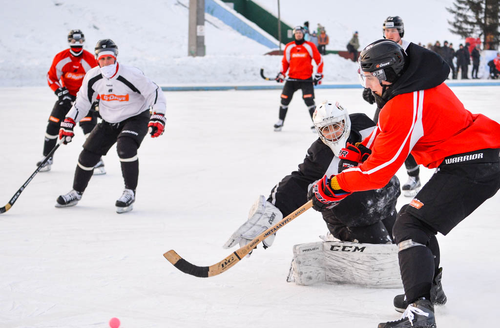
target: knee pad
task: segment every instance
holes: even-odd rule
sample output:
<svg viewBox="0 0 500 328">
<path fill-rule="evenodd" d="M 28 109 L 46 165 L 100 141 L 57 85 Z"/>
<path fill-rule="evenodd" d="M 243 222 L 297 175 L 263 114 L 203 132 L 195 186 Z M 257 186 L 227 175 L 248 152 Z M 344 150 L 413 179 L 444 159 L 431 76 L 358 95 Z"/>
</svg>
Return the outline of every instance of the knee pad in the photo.
<svg viewBox="0 0 500 328">
<path fill-rule="evenodd" d="M 282 107 L 288 107 L 288 105 L 289 105 L 291 101 L 291 97 L 287 96 L 282 94 L 281 97 L 281 103 Z"/>
<path fill-rule="evenodd" d="M 59 120 L 56 122 L 53 121 L 55 120 L 50 119 L 48 125 L 47 124 L 46 135 L 49 136 L 58 136 L 60 127 L 60 120 Z"/>
<path fill-rule="evenodd" d="M 78 162 L 78 166 L 82 169 L 86 171 L 90 171 L 93 170 L 94 166 L 98 163 L 101 157 L 101 155 L 94 153 L 84 149 L 80 154 Z"/>
<path fill-rule="evenodd" d="M 117 152 L 121 162 L 129 162 L 137 160 L 137 154 L 138 146 L 136 142 L 136 141 L 131 138 L 127 137 L 120 137 L 117 141 Z"/>
<path fill-rule="evenodd" d="M 315 106 L 315 102 L 313 96 L 311 95 L 304 95 L 303 98 L 306 105 L 306 106 L 310 107 Z"/>
<path fill-rule="evenodd" d="M 429 240 L 434 234 L 427 229 L 423 222 L 414 216 L 410 214 L 406 211 L 408 204 L 402 207 L 399 213 L 393 228 L 393 234 L 395 242 L 399 245 L 402 242 L 410 240 L 414 243 L 420 244 L 424 246 L 428 244 Z"/>
</svg>

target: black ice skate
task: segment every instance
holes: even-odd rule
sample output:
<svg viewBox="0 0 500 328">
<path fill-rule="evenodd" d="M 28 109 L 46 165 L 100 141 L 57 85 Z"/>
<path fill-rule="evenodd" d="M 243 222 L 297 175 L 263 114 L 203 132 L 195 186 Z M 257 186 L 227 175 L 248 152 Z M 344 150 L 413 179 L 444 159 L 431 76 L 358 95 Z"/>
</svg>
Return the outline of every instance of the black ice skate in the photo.
<svg viewBox="0 0 500 328">
<path fill-rule="evenodd" d="M 409 176 L 407 181 L 402 187 L 403 193 L 405 197 L 414 197 L 418 192 L 420 190 L 421 184 L 420 180 L 418 176 L 415 177 Z"/>
<path fill-rule="evenodd" d="M 274 124 L 274 131 L 278 132 L 282 130 L 283 125 L 284 121 L 280 119 Z"/>
<path fill-rule="evenodd" d="M 94 167 L 93 175 L 102 175 L 106 174 L 105 166 L 103 161 L 102 158 L 101 158 L 97 164 Z"/>
<path fill-rule="evenodd" d="M 433 305 L 443 305 L 447 303 L 447 298 L 444 292 L 441 281 L 442 279 L 442 268 L 438 268 L 438 273 L 435 277 L 431 289 L 430 293 L 431 293 L 430 298 Z M 401 294 L 394 297 L 394 307 L 397 312 L 404 312 L 408 305 L 405 295 Z"/>
<path fill-rule="evenodd" d="M 434 308 L 431 302 L 424 298 L 422 298 L 409 305 L 404 312 L 401 319 L 396 321 L 392 321 L 384 323 L 380 323 L 377 328 L 436 328 L 435 318 L 434 313 Z"/>
<path fill-rule="evenodd" d="M 53 164 L 53 160 L 52 157 L 47 160 L 47 161 L 41 168 L 39 172 L 47 172 L 51 170 L 51 165 Z M 41 160 L 36 163 L 36 166 L 40 166 L 43 161 L 46 157 L 44 156 Z"/>
<path fill-rule="evenodd" d="M 84 193 L 73 190 L 64 195 L 61 195 L 57 198 L 55 207 L 61 208 L 64 207 L 69 207 L 74 206 L 81 200 L 82 196 L 82 194 Z"/>
<path fill-rule="evenodd" d="M 116 210 L 119 214 L 128 212 L 132 210 L 133 208 L 133 204 L 135 201 L 135 191 L 128 189 L 124 189 L 122 196 L 116 201 Z"/>
</svg>

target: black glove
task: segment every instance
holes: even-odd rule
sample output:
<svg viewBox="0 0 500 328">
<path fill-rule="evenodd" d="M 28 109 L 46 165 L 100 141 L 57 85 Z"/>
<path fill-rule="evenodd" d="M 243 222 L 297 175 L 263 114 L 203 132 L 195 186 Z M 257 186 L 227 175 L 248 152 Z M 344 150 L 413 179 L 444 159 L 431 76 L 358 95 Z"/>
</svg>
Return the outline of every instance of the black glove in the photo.
<svg viewBox="0 0 500 328">
<path fill-rule="evenodd" d="M 321 84 L 321 81 L 323 77 L 323 74 L 318 73 L 314 75 L 313 81 L 314 85 L 316 85 Z"/>
<path fill-rule="evenodd" d="M 370 104 L 374 104 L 375 102 L 375 98 L 372 93 L 370 88 L 364 88 L 362 95 L 364 100 L 366 101 Z"/>
<path fill-rule="evenodd" d="M 62 88 L 58 88 L 55 92 L 56 95 L 59 99 L 59 103 L 61 106 L 64 102 L 68 102 L 71 103 L 72 99 L 66 87 L 60 87 Z"/>
<path fill-rule="evenodd" d="M 366 147 L 360 143 L 354 145 L 347 143 L 346 147 L 341 150 L 339 154 L 339 165 L 338 169 L 339 173 L 345 169 L 357 166 L 365 161 L 371 153 L 371 150 Z"/>
<path fill-rule="evenodd" d="M 279 73 L 278 74 L 275 79 L 276 79 L 276 82 L 280 83 L 284 82 L 285 78 L 285 75 L 281 72 Z"/>
</svg>

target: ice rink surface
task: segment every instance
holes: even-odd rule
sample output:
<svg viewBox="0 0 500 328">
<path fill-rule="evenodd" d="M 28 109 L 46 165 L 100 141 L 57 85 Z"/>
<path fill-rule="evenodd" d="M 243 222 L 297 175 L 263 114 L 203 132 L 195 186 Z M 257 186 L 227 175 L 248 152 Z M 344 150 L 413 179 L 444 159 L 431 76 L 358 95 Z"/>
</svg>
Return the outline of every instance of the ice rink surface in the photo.
<svg viewBox="0 0 500 328">
<path fill-rule="evenodd" d="M 282 133 L 273 132 L 272 125 L 277 121 L 280 90 L 255 91 L 167 92 L 167 127 L 164 135 L 157 139 L 146 138 L 139 151 L 140 173 L 136 203 L 132 212 L 120 215 L 115 213 L 114 203 L 123 191 L 123 182 L 115 147 L 104 157 L 108 174 L 94 177 L 77 207 L 60 209 L 54 207 L 57 196 L 70 190 L 77 160 L 84 137 L 78 126 L 74 141 L 56 152 L 52 171 L 38 174 L 9 211 L 0 217 L 0 327 L 107 327 L 111 317 L 119 317 L 123 328 L 167 327 L 186 328 L 213 327 L 223 328 L 284 327 L 375 327 L 380 322 L 400 319 L 392 306 L 393 296 L 403 291 L 398 289 L 370 289 L 347 285 L 320 284 L 307 287 L 286 282 L 294 244 L 317 242 L 327 229 L 319 213 L 310 210 L 282 229 L 270 249 L 259 249 L 223 274 L 209 278 L 196 278 L 180 272 L 162 257 L 163 252 L 173 249 L 190 262 L 200 266 L 216 264 L 232 252 L 221 247 L 236 228 L 246 220 L 249 208 L 260 193 L 267 196 L 272 187 L 301 163 L 309 146 L 318 137 L 310 131 L 311 122 L 299 93 L 295 94 Z M 500 291 L 499 272 L 500 193 L 485 203 L 446 237 L 439 235 L 443 271 L 443 286 L 448 298 L 448 304 L 436 308 L 437 327 L 490 327 L 498 321 L 494 308 Z M 47 87 L 0 88 L 0 206 L 4 206 L 35 169 L 35 164 L 41 157 L 47 118 L 56 99 Z M 471 112 L 484 114 L 500 122 L 500 87 L 454 87 L 454 91 Z M 337 100 L 352 113 L 363 112 L 372 118 L 374 107 L 361 100 L 361 89 L 320 89 L 316 91 L 316 104 L 324 100 Z M 422 167 L 420 176 L 426 181 L 433 172 Z M 397 209 L 411 200 L 401 196 Z M 401 169 L 398 174 L 402 183 L 406 181 L 406 173 Z"/>
</svg>

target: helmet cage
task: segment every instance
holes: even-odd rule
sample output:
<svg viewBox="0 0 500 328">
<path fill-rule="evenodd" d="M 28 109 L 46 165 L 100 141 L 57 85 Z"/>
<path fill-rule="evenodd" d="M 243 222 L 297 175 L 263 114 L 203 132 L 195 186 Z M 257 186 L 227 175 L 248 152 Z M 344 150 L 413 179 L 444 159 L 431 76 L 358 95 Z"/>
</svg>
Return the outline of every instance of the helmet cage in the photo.
<svg viewBox="0 0 500 328">
<path fill-rule="evenodd" d="M 313 116 L 313 121 L 317 132 L 321 140 L 333 151 L 336 156 L 338 156 L 342 148 L 345 148 L 347 140 L 350 134 L 351 126 L 350 118 L 347 111 L 337 102 L 335 104 L 325 101 L 317 108 Z"/>
</svg>

